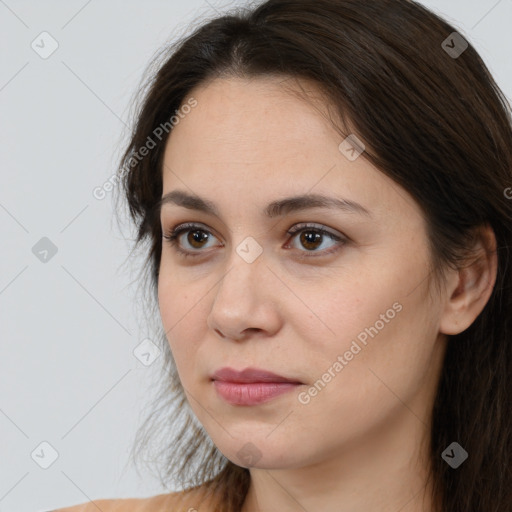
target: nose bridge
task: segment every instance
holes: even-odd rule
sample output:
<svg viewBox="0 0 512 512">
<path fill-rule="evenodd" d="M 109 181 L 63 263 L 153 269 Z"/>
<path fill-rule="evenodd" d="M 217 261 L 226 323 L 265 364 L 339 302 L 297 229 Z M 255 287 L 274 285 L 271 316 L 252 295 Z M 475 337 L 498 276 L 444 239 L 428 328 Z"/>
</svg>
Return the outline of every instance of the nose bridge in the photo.
<svg viewBox="0 0 512 512">
<path fill-rule="evenodd" d="M 247 237 L 238 244 L 234 246 L 230 255 L 228 272 L 224 276 L 221 281 L 217 293 L 217 297 L 225 292 L 229 293 L 228 299 L 247 299 L 248 294 L 253 295 L 256 290 L 256 284 L 264 279 L 263 274 L 268 271 L 265 264 L 263 256 L 263 249 L 259 243 L 252 237 Z"/>
<path fill-rule="evenodd" d="M 210 328 L 231 338 L 235 339 L 242 335 L 243 331 L 250 328 L 263 329 L 268 330 L 271 326 L 267 323 L 273 324 L 269 308 L 270 302 L 263 289 L 268 281 L 270 273 L 266 266 L 262 247 L 253 239 L 244 239 L 239 244 L 232 247 L 232 252 L 229 256 L 228 269 L 218 284 L 214 297 L 208 321 Z"/>
</svg>

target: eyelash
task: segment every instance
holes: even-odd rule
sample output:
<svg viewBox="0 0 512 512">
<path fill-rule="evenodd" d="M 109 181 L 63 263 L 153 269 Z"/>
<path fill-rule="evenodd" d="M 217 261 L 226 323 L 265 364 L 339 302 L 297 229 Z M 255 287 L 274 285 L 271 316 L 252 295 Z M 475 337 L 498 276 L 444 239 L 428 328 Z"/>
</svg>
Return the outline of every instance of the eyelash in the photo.
<svg viewBox="0 0 512 512">
<path fill-rule="evenodd" d="M 163 236 L 171 245 L 177 253 L 184 257 L 194 257 L 201 256 L 201 250 L 198 250 L 196 253 L 184 250 L 179 247 L 178 239 L 182 233 L 189 231 L 201 231 L 207 234 L 212 234 L 207 230 L 197 224 L 189 223 L 176 226 Z M 336 252 L 349 241 L 346 238 L 338 236 L 322 228 L 309 224 L 299 224 L 298 226 L 287 231 L 288 235 L 293 236 L 304 231 L 314 232 L 323 236 L 326 236 L 337 242 L 341 242 L 341 244 L 332 249 L 321 252 L 321 256 L 325 256 Z M 304 254 L 298 257 L 302 258 L 319 257 L 319 256 Z M 306 251 L 311 253 L 318 252 L 318 251 Z M 301 252 L 307 252 L 305 251 L 298 251 Z"/>
</svg>

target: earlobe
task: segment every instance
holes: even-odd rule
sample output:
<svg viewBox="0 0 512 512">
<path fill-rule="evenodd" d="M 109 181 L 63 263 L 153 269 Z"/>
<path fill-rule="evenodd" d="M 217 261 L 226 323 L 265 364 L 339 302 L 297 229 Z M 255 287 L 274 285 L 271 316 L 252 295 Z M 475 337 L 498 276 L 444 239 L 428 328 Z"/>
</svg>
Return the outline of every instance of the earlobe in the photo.
<svg viewBox="0 0 512 512">
<path fill-rule="evenodd" d="M 496 281 L 497 267 L 496 239 L 494 232 L 490 226 L 487 225 L 479 230 L 479 234 L 474 251 L 476 251 L 471 263 L 457 271 L 452 271 L 452 275 L 446 290 L 446 304 L 440 320 L 439 331 L 443 334 L 453 335 L 461 333 L 471 325 L 482 311 L 490 298 Z"/>
</svg>

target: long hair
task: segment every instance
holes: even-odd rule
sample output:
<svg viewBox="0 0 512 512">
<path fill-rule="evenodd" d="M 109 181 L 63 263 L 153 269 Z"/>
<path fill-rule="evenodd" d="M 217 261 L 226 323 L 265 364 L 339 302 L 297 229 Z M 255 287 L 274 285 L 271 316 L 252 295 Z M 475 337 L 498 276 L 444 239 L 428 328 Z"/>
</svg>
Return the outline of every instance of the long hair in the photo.
<svg viewBox="0 0 512 512">
<path fill-rule="evenodd" d="M 510 105 L 472 44 L 454 27 L 418 3 L 408 0 L 270 0 L 224 14 L 201 24 L 192 33 L 159 52 L 152 64 L 158 67 L 141 88 L 134 126 L 117 172 L 122 192 L 137 232 L 135 247 L 145 244 L 144 286 L 156 317 L 162 234 L 157 206 L 162 194 L 163 149 L 173 127 L 193 106 L 192 89 L 216 78 L 280 76 L 314 80 L 344 124 L 341 134 L 354 133 L 367 146 L 362 156 L 414 196 L 425 217 L 435 277 L 440 281 L 443 268 L 461 269 L 474 240 L 475 229 L 487 223 L 496 235 L 498 264 L 496 283 L 483 311 L 466 330 L 449 338 L 433 408 L 430 441 L 432 499 L 437 512 L 503 512 L 512 510 L 512 344 L 511 329 L 512 307 L 510 253 L 512 238 L 512 125 Z M 245 498 L 250 482 L 250 472 L 228 460 L 218 450 L 190 410 L 165 335 L 160 328 L 159 342 L 165 358 L 158 392 L 131 452 L 138 457 L 155 445 L 157 452 L 149 457 L 158 467 L 162 484 L 178 480 L 185 489 L 202 485 L 218 496 L 218 510 L 238 512 Z M 470 454 L 467 460 L 455 470 L 440 455 L 455 440 Z"/>
</svg>

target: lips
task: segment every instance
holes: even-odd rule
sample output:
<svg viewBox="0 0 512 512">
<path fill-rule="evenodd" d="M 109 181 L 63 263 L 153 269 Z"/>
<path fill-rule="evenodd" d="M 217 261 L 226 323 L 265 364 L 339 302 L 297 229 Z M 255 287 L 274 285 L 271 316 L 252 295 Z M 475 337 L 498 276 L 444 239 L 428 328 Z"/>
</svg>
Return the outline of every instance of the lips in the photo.
<svg viewBox="0 0 512 512">
<path fill-rule="evenodd" d="M 238 371 L 229 367 L 225 367 L 218 370 L 212 375 L 211 379 L 215 381 L 219 381 L 237 383 L 284 383 L 303 384 L 299 380 L 282 376 L 266 370 L 255 368 L 247 368 L 242 371 Z"/>
<path fill-rule="evenodd" d="M 231 405 L 238 406 L 255 406 L 272 400 L 295 389 L 303 383 L 295 379 L 285 377 L 266 370 L 254 368 L 248 368 L 242 371 L 238 371 L 228 367 L 225 367 L 215 372 L 211 378 L 218 395 Z"/>
</svg>

